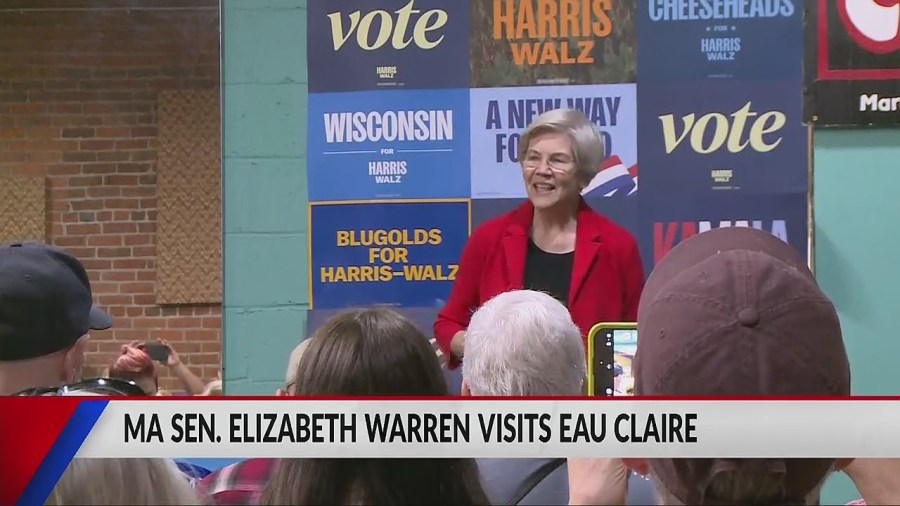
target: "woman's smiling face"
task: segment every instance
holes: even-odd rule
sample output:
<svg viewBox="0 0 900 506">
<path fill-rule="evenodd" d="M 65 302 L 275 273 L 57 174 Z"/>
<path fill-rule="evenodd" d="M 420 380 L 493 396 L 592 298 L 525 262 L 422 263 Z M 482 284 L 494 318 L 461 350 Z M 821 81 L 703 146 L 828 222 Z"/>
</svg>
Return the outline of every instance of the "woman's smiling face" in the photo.
<svg viewBox="0 0 900 506">
<path fill-rule="evenodd" d="M 573 151 L 573 143 L 570 136 L 562 133 L 546 132 L 532 137 L 524 157 L 521 162 L 524 180 L 528 197 L 535 208 L 542 209 L 552 208 L 561 202 L 566 202 L 580 194 L 580 190 Z"/>
</svg>

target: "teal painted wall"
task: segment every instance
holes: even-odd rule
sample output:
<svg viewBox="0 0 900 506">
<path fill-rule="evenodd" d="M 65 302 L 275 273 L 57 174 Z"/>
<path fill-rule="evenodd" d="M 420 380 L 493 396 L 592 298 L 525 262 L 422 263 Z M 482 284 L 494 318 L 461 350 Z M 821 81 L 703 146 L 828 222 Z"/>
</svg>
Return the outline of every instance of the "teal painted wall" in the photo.
<svg viewBox="0 0 900 506">
<path fill-rule="evenodd" d="M 304 336 L 308 305 L 307 244 L 306 127 L 307 121 L 306 0 L 222 0 L 223 108 L 224 276 L 224 384 L 229 395 L 270 394 L 283 385 L 289 353 Z"/>
<path fill-rule="evenodd" d="M 832 298 L 839 312 L 846 344 L 851 362 L 854 393 L 865 395 L 896 395 L 900 390 L 900 369 L 896 366 L 900 351 L 900 338 L 896 327 L 900 278 L 897 257 L 900 250 L 900 231 L 895 222 L 900 216 L 900 129 L 820 130 L 814 134 L 814 193 L 816 274 L 824 291 Z M 858 496 L 851 482 L 843 475 L 836 475 L 827 485 L 825 498 L 829 504 L 843 503 Z"/>
</svg>

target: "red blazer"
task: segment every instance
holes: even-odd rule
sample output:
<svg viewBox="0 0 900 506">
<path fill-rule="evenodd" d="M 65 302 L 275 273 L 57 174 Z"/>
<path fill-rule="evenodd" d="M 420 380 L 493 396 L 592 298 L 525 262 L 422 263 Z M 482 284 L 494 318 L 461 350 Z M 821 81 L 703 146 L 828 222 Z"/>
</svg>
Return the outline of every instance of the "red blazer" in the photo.
<svg viewBox="0 0 900 506">
<path fill-rule="evenodd" d="M 597 322 L 636 321 L 638 304 L 644 282 L 644 272 L 637 242 L 628 231 L 596 213 L 582 200 L 578 212 L 572 277 L 569 298 L 569 312 L 584 338 Z M 433 329 L 436 341 L 450 358 L 450 367 L 455 369 L 459 364 L 450 351 L 451 338 L 458 332 L 467 328 L 472 313 L 485 302 L 503 292 L 523 288 L 529 234 L 535 209 L 529 201 L 514 210 L 482 224 L 470 237 L 462 253 L 456 278 L 447 303 L 439 313 Z"/>
</svg>

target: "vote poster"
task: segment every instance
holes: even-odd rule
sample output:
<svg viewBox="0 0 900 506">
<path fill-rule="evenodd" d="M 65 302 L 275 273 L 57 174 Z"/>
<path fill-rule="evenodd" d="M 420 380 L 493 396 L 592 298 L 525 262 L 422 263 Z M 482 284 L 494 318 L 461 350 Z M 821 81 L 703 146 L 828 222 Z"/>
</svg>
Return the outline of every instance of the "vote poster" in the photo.
<svg viewBox="0 0 900 506">
<path fill-rule="evenodd" d="M 469 84 L 468 38 L 469 34 L 469 2 L 433 0 L 310 0 L 308 4 L 308 48 L 309 88 L 311 93 L 383 89 L 467 88 Z"/>
<path fill-rule="evenodd" d="M 890 125 L 900 124 L 900 0 L 810 0 L 806 29 L 806 53 L 805 62 L 807 86 L 805 118 L 809 122 L 824 126 Z"/>
<path fill-rule="evenodd" d="M 771 233 L 791 245 L 806 258 L 808 251 L 808 197 L 806 192 L 754 195 L 718 192 L 711 192 L 704 196 L 676 201 L 642 202 L 638 237 L 645 264 L 645 271 L 649 273 L 652 269 L 672 248 L 692 236 L 714 228 L 729 227 L 751 227 Z"/>
<path fill-rule="evenodd" d="M 310 94 L 309 99 L 309 175 L 309 197 L 311 201 L 354 200 L 407 198 L 468 198 L 470 189 L 469 176 L 469 90 L 426 90 L 378 91 Z"/>
<path fill-rule="evenodd" d="M 470 213 L 468 200 L 437 202 L 398 202 L 323 204 L 310 204 L 310 260 L 311 307 L 318 310 L 379 304 L 413 307 L 434 306 L 447 298 L 458 269 L 458 260 L 469 234 Z"/>
<path fill-rule="evenodd" d="M 596 125 L 601 134 L 608 159 L 589 188 L 597 195 L 634 194 L 636 190 L 634 179 L 629 170 L 637 165 L 637 111 L 635 84 L 615 84 L 554 87 L 482 88 L 471 90 L 470 120 L 471 142 L 471 195 L 473 199 L 496 198 L 526 198 L 526 192 L 518 156 L 520 135 L 536 117 L 549 110 L 567 108 L 580 110 Z"/>
<path fill-rule="evenodd" d="M 468 2 L 471 7 L 470 55 L 472 87 L 493 87 L 621 83 L 636 82 L 636 29 L 634 16 L 635 0 L 478 0 Z"/>
<path fill-rule="evenodd" d="M 803 39 L 803 0 L 771 0 L 713 1 L 677 0 L 673 1 L 636 1 L 639 33 L 639 52 L 638 69 L 641 84 L 709 79 L 776 80 L 802 77 Z"/>
<path fill-rule="evenodd" d="M 687 196 L 706 195 L 711 192 L 744 193 L 760 195 L 779 193 L 805 193 L 808 188 L 808 134 L 802 120 L 801 84 L 799 80 L 781 81 L 721 81 L 701 81 L 671 82 L 663 85 L 643 84 L 639 87 L 639 108 L 638 137 L 641 141 L 641 191 L 648 201 L 661 200 L 675 200 L 679 204 Z"/>
</svg>

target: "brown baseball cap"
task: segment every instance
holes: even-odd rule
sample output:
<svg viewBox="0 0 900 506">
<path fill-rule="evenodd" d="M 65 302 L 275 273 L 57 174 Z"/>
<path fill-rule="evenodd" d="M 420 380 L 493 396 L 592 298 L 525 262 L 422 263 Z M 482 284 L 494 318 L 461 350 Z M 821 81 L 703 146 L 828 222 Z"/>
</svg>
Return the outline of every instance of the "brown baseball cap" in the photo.
<svg viewBox="0 0 900 506">
<path fill-rule="evenodd" d="M 693 236 L 673 249 L 653 270 L 643 290 L 638 313 L 638 326 L 641 336 L 634 360 L 635 395 L 727 397 L 791 396 L 822 397 L 850 395 L 850 368 L 835 307 L 818 286 L 804 260 L 793 248 L 771 234 L 748 227 L 723 227 Z M 702 504 L 706 501 L 728 499 L 710 497 L 708 487 L 717 473 L 761 462 L 741 459 L 655 459 L 649 464 L 656 479 L 683 504 Z M 785 491 L 781 501 L 802 501 L 824 478 L 834 463 L 833 459 L 773 459 L 762 462 L 774 472 L 784 474 Z"/>
</svg>

